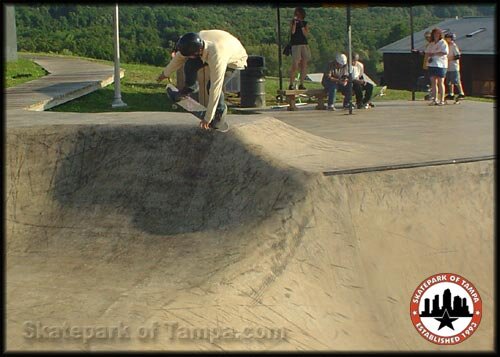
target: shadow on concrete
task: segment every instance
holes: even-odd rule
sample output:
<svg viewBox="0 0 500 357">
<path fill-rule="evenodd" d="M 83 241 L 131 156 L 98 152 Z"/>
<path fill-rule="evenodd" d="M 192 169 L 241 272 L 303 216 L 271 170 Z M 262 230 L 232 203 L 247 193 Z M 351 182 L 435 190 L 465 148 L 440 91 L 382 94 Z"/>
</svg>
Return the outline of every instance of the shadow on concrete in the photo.
<svg viewBox="0 0 500 357">
<path fill-rule="evenodd" d="M 170 235 L 216 229 L 262 219 L 287 205 L 291 198 L 300 191 L 300 186 L 293 179 L 289 172 L 277 168 L 263 160 L 229 133 L 203 132 L 196 128 L 177 126 L 123 126 L 87 126 L 79 128 L 72 136 L 64 138 L 65 146 L 70 145 L 71 149 L 60 158 L 54 182 L 54 195 L 63 213 L 73 209 L 84 220 L 102 219 L 104 212 L 114 215 L 131 216 L 131 223 L 142 231 L 157 235 Z M 95 220 L 94 226 L 110 224 Z"/>
</svg>

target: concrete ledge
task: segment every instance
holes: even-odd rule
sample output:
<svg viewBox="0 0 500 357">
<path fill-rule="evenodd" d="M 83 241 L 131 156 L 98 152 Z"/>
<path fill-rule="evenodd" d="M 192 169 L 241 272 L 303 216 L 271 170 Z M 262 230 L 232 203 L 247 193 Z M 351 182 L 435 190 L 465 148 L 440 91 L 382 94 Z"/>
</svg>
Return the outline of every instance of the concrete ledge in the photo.
<svg viewBox="0 0 500 357">
<path fill-rule="evenodd" d="M 77 98 L 102 88 L 114 82 L 114 70 L 112 66 L 92 62 L 87 60 L 57 56 L 23 54 L 21 56 L 32 60 L 46 70 L 50 74 L 39 79 L 28 82 L 5 90 L 6 97 L 7 111 L 18 110 L 43 111 Z M 120 70 L 120 78 L 124 77 L 124 70 Z"/>
<path fill-rule="evenodd" d="M 52 108 L 70 101 L 88 94 L 114 83 L 114 75 L 98 82 L 93 82 L 86 86 L 79 88 L 75 90 L 66 92 L 59 96 L 56 96 L 50 99 L 40 102 L 31 105 L 25 109 L 33 111 L 43 111 Z M 125 71 L 121 68 L 120 74 L 120 78 L 123 78 Z"/>
</svg>

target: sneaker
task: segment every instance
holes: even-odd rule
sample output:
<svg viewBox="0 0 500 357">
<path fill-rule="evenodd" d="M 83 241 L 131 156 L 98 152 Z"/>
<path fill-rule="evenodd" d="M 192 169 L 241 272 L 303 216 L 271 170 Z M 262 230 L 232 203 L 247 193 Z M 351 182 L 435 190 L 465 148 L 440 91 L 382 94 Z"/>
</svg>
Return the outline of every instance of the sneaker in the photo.
<svg viewBox="0 0 500 357">
<path fill-rule="evenodd" d="M 336 109 L 334 105 L 330 105 L 326 108 L 330 111 L 336 111 Z"/>
<path fill-rule="evenodd" d="M 429 104 L 429 106 L 433 106 L 438 105 L 438 102 L 434 100 L 432 100 Z"/>
<path fill-rule="evenodd" d="M 445 97 L 445 100 L 454 100 L 455 99 L 454 96 L 455 95 L 449 94 Z"/>
<path fill-rule="evenodd" d="M 295 90 L 295 85 L 294 84 L 290 84 L 288 88 L 288 90 Z"/>
<path fill-rule="evenodd" d="M 180 95 L 180 92 L 178 91 L 172 90 L 171 88 L 167 87 L 166 91 L 169 98 L 174 102 L 179 102 L 184 96 Z"/>
<path fill-rule="evenodd" d="M 302 84 L 300 84 L 298 88 L 300 90 L 306 90 L 306 87 Z"/>
<path fill-rule="evenodd" d="M 372 107 L 368 104 L 366 104 L 365 106 L 364 104 L 364 109 L 369 109 Z"/>
<path fill-rule="evenodd" d="M 364 109 L 365 107 L 366 106 L 361 103 L 357 103 L 356 105 L 357 109 Z"/>
<path fill-rule="evenodd" d="M 441 102 L 436 102 L 436 105 L 441 106 L 445 105 L 447 103 L 444 101 L 439 101 Z"/>
<path fill-rule="evenodd" d="M 369 108 L 373 108 L 376 106 L 371 102 L 367 103 L 367 106 L 371 107 Z"/>
<path fill-rule="evenodd" d="M 463 94 L 459 94 L 456 99 L 464 99 L 465 97 L 465 95 Z"/>
</svg>

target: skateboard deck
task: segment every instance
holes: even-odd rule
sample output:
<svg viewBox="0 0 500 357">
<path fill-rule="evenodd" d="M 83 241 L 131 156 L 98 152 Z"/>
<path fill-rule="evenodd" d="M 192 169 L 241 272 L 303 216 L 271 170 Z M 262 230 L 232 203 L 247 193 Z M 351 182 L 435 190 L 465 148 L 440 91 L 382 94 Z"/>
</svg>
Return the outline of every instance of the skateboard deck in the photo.
<svg viewBox="0 0 500 357">
<path fill-rule="evenodd" d="M 166 92 L 170 99 L 174 102 L 172 105 L 172 109 L 176 110 L 179 107 L 192 114 L 200 120 L 204 120 L 205 113 L 207 108 L 201 104 L 191 97 L 190 96 L 186 96 L 176 102 L 175 96 L 178 90 L 174 85 L 169 83 L 166 88 Z M 229 130 L 229 126 L 226 120 L 223 120 L 214 125 L 214 129 L 219 130 L 217 131 L 225 132 Z"/>
</svg>

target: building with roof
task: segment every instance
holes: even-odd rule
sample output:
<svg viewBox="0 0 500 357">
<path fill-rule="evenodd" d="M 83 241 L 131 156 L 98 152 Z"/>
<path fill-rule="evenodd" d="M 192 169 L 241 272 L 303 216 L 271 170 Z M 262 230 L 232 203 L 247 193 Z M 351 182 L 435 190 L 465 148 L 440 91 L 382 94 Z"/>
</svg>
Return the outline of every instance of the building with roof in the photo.
<svg viewBox="0 0 500 357">
<path fill-rule="evenodd" d="M 426 41 L 423 34 L 436 27 L 440 28 L 445 32 L 452 32 L 456 34 L 456 42 L 462 52 L 461 63 L 461 77 L 466 95 L 483 96 L 495 96 L 495 72 L 496 56 L 495 19 L 491 17 L 464 17 L 460 18 L 448 19 L 414 34 L 414 48 L 423 51 Z M 406 37 L 379 49 L 383 53 L 384 71 L 384 80 L 388 88 L 410 90 L 416 87 L 417 78 L 423 74 L 422 66 L 424 58 L 411 53 L 411 36 Z"/>
</svg>

